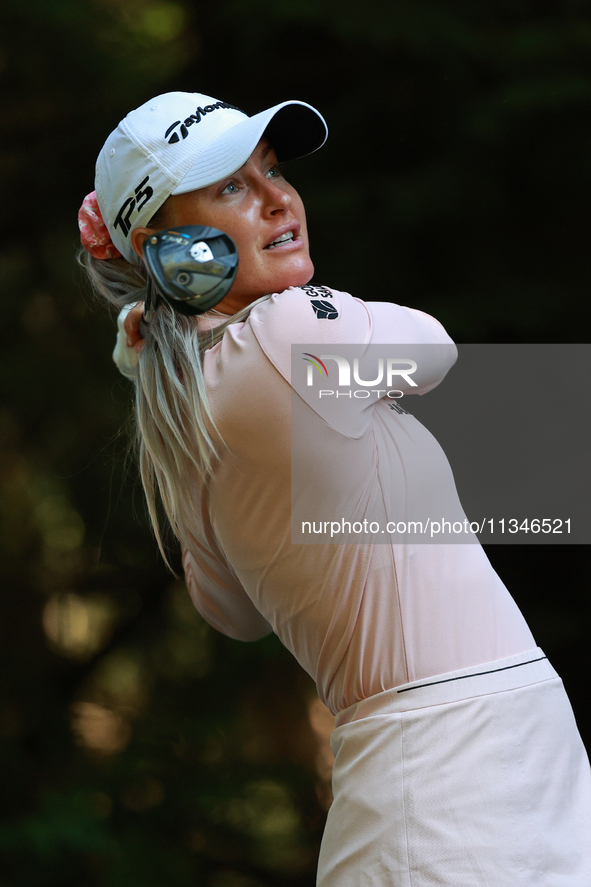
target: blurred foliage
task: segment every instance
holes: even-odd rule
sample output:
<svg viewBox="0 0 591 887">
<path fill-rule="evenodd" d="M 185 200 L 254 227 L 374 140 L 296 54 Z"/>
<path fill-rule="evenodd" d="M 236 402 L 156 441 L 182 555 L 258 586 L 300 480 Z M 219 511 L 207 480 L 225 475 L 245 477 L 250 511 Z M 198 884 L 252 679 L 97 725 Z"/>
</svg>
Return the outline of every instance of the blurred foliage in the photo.
<svg viewBox="0 0 591 887">
<path fill-rule="evenodd" d="M 32 0 L 0 8 L 1 147 L 0 152 L 0 343 L 0 550 L 2 582 L 0 629 L 2 643 L 0 887 L 96 887 L 312 885 L 325 811 L 330 800 L 327 737 L 331 720 L 318 706 L 311 683 L 273 638 L 246 646 L 217 635 L 194 613 L 182 584 L 165 571 L 150 535 L 127 438 L 130 390 L 112 366 L 113 321 L 91 301 L 74 263 L 77 207 L 92 186 L 94 160 L 107 133 L 127 111 L 156 93 L 178 88 L 204 91 L 252 112 L 292 96 L 313 103 L 326 115 L 332 136 L 322 152 L 295 165 L 289 174 L 306 199 L 318 280 L 369 299 L 391 299 L 434 312 L 458 341 L 584 341 L 589 337 L 588 198 L 591 181 L 591 16 L 583 0 L 489 0 L 482 2 L 302 0 Z M 563 673 L 586 738 L 586 664 L 583 658 L 589 623 L 589 549 L 492 546 L 488 553 L 525 612 L 542 646 Z"/>
</svg>

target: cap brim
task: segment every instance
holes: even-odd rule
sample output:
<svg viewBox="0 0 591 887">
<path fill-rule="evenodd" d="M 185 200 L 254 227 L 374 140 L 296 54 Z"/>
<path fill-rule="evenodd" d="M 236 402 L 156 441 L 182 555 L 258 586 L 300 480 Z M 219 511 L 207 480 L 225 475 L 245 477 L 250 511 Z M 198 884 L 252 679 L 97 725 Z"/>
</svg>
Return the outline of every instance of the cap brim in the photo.
<svg viewBox="0 0 591 887">
<path fill-rule="evenodd" d="M 282 103 L 239 122 L 228 128 L 209 144 L 206 150 L 202 152 L 172 193 L 179 194 L 209 186 L 232 174 L 245 164 L 264 134 L 275 150 L 278 160 L 282 162 L 305 156 L 319 149 L 326 141 L 328 130 L 325 120 L 313 107 L 303 102 L 291 101 Z"/>
</svg>

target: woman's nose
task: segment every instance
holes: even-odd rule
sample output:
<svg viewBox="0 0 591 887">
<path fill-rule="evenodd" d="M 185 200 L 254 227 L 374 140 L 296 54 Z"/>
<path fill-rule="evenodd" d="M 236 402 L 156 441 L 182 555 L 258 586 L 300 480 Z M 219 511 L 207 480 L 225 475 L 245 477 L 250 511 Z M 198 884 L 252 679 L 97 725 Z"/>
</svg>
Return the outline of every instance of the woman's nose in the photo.
<svg viewBox="0 0 591 887">
<path fill-rule="evenodd" d="M 288 191 L 281 187 L 279 183 L 265 179 L 265 212 L 271 215 L 284 211 L 290 208 L 292 202 L 292 198 Z"/>
</svg>

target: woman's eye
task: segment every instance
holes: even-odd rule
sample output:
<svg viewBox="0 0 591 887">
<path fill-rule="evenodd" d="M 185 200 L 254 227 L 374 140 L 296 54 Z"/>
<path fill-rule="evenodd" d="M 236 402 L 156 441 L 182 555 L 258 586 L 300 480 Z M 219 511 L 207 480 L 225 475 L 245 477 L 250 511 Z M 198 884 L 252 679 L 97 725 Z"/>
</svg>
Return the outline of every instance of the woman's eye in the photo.
<svg viewBox="0 0 591 887">
<path fill-rule="evenodd" d="M 282 177 L 282 171 L 278 165 L 274 165 L 267 172 L 265 177 L 270 178 Z"/>
<path fill-rule="evenodd" d="M 232 194 L 237 192 L 239 190 L 237 184 L 234 182 L 230 182 L 222 189 L 221 193 L 223 194 L 228 193 Z"/>
</svg>

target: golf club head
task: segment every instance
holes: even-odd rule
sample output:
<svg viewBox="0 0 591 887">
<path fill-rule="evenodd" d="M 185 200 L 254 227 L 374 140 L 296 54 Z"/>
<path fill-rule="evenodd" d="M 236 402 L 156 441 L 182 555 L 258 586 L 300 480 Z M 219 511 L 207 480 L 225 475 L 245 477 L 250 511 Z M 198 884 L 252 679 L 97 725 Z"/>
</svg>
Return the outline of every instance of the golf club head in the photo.
<svg viewBox="0 0 591 887">
<path fill-rule="evenodd" d="M 213 227 L 194 225 L 160 231 L 146 238 L 143 245 L 143 256 L 157 293 L 178 312 L 185 315 L 196 315 L 212 309 L 228 294 L 233 282 L 238 268 L 238 253 L 235 243 L 229 235 Z"/>
</svg>

